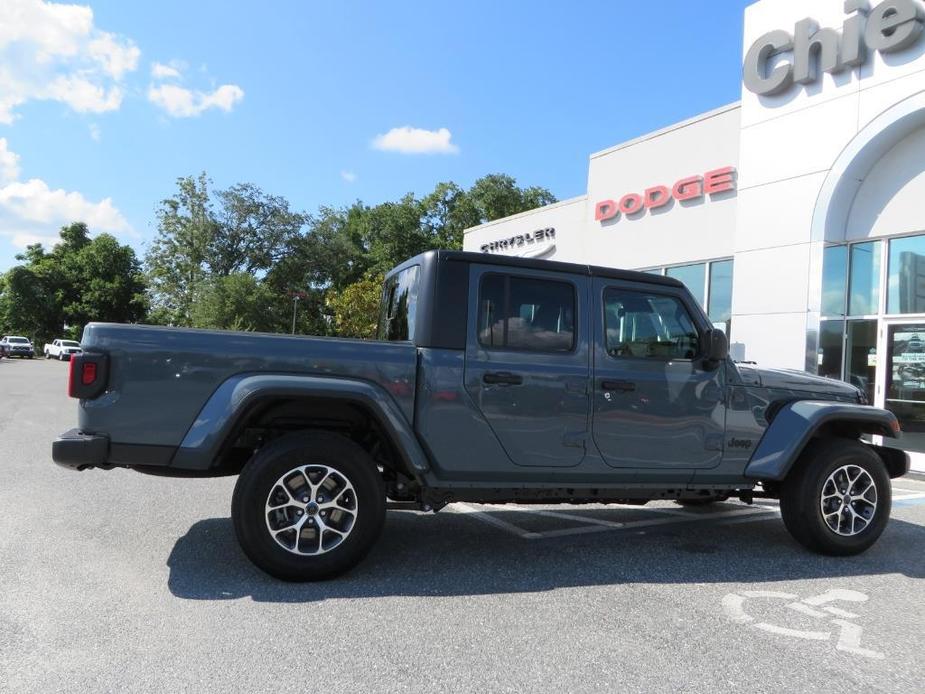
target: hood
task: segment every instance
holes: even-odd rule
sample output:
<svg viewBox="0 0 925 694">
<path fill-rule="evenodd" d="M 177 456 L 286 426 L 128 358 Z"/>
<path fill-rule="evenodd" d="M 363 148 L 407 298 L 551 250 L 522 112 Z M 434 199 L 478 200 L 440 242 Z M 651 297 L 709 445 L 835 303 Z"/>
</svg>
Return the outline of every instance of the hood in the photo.
<svg viewBox="0 0 925 694">
<path fill-rule="evenodd" d="M 846 397 L 856 400 L 859 392 L 857 388 L 843 381 L 821 376 L 814 375 L 804 371 L 784 369 L 758 368 L 754 366 L 736 365 L 744 384 L 758 386 L 766 388 L 791 390 L 805 392 Z"/>
</svg>

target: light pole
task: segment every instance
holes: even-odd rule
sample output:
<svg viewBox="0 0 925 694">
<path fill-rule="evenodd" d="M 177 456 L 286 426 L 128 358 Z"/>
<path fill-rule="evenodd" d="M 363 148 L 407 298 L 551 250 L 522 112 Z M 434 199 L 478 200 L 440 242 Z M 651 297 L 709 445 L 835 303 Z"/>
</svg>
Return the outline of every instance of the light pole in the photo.
<svg viewBox="0 0 925 694">
<path fill-rule="evenodd" d="M 288 296 L 291 296 L 293 300 L 293 308 L 292 323 L 291 334 L 295 334 L 297 311 L 297 302 L 301 299 L 305 298 L 306 295 L 305 292 L 299 291 L 290 291 Z"/>
</svg>

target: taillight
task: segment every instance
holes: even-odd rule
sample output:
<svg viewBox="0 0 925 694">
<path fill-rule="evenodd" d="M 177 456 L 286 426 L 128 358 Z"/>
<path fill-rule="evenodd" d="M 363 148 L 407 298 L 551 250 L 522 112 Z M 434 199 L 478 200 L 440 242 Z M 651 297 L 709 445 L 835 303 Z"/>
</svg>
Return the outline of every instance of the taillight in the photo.
<svg viewBox="0 0 925 694">
<path fill-rule="evenodd" d="M 93 362 L 82 363 L 81 378 L 81 383 L 84 385 L 91 385 L 96 381 L 97 375 L 97 365 Z"/>
<path fill-rule="evenodd" d="M 107 385 L 108 367 L 108 355 L 99 353 L 84 353 L 71 356 L 68 384 L 68 395 L 75 398 L 90 399 L 97 397 L 105 391 Z"/>
</svg>

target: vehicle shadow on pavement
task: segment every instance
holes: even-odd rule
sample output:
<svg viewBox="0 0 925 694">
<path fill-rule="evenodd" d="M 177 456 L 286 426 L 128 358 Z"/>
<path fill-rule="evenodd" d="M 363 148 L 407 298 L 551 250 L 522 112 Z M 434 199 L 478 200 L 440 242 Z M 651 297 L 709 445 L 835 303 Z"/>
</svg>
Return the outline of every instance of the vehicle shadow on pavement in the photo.
<svg viewBox="0 0 925 694">
<path fill-rule="evenodd" d="M 230 518 L 213 518 L 198 522 L 176 543 L 168 559 L 170 592 L 181 599 L 218 600 L 246 597 L 267 602 L 305 602 L 343 598 L 402 596 L 455 596 L 546 591 L 559 588 L 621 584 L 748 583 L 890 574 L 925 578 L 925 560 L 919 550 L 925 543 L 925 527 L 893 518 L 877 544 L 861 556 L 842 558 L 820 556 L 806 551 L 791 540 L 779 518 L 742 524 L 719 524 L 708 521 L 634 531 L 622 530 L 537 540 L 514 536 L 454 512 L 428 516 L 404 512 L 390 512 L 382 537 L 367 558 L 352 571 L 336 579 L 319 583 L 291 584 L 268 577 L 248 561 L 237 544 Z"/>
</svg>

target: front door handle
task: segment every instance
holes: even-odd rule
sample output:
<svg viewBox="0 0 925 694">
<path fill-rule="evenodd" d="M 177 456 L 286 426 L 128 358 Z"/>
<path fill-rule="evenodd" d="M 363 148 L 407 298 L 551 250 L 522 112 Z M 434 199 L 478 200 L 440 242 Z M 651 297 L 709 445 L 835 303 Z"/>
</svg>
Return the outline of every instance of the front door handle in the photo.
<svg viewBox="0 0 925 694">
<path fill-rule="evenodd" d="M 483 383 L 492 385 L 496 384 L 501 385 L 521 385 L 523 382 L 523 376 L 509 372 L 485 372 L 482 377 Z"/>
<path fill-rule="evenodd" d="M 629 392 L 635 391 L 636 387 L 636 384 L 632 382 L 624 380 L 603 380 L 601 383 L 601 388 L 606 391 Z"/>
</svg>

